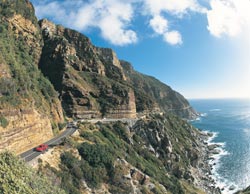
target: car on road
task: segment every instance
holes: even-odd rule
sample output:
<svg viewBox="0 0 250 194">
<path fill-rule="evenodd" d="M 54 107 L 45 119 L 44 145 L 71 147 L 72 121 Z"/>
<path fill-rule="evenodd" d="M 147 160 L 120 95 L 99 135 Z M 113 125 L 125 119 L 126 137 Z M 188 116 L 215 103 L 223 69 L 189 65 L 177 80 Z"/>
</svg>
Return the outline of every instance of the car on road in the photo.
<svg viewBox="0 0 250 194">
<path fill-rule="evenodd" d="M 48 145 L 46 144 L 42 144 L 35 148 L 36 151 L 40 152 L 44 152 L 48 149 Z"/>
</svg>

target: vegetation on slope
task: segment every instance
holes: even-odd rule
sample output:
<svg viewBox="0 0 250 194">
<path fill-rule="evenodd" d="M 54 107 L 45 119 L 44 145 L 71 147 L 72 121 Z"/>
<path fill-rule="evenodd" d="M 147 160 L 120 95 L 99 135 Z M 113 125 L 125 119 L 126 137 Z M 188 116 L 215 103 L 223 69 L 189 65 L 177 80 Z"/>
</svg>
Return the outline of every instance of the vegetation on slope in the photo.
<svg viewBox="0 0 250 194">
<path fill-rule="evenodd" d="M 199 190 L 195 189 L 190 183 L 193 179 L 189 170 L 196 158 L 189 155 L 196 156 L 198 155 L 196 140 L 192 137 L 192 133 L 197 134 L 198 132 L 185 122 L 173 116 L 167 116 L 153 115 L 145 120 L 139 120 L 132 129 L 127 123 L 117 122 L 110 124 L 105 124 L 99 123 L 95 124 L 83 123 L 80 127 L 80 132 L 81 142 L 71 138 L 64 146 L 69 147 L 76 148 L 80 156 L 80 160 L 76 155 L 69 152 L 62 153 L 61 158 L 61 171 L 48 167 L 56 176 L 61 178 L 61 187 L 68 193 L 79 194 L 84 186 L 83 184 L 84 180 L 91 189 L 99 189 L 103 184 L 108 185 L 108 191 L 112 193 L 131 193 L 133 188 L 124 177 L 128 175 L 123 166 L 116 165 L 118 161 L 124 160 L 135 169 L 139 170 L 148 177 L 155 186 L 150 189 L 146 186 L 146 177 L 142 178 L 140 183 L 139 190 L 145 193 L 165 193 L 167 191 L 171 193 L 184 193 L 190 190 L 199 192 Z M 156 185 L 162 185 L 166 190 L 161 187 Z M 170 146 L 169 140 L 174 146 Z M 172 150 L 170 151 L 169 145 Z"/>
<path fill-rule="evenodd" d="M 38 174 L 32 169 L 26 165 L 20 159 L 16 157 L 12 154 L 8 152 L 2 152 L 4 153 L 0 153 L 0 193 L 13 194 L 11 193 L 20 194 L 35 194 L 33 193 L 40 194 L 65 194 L 65 192 L 51 184 L 51 182 L 41 174 Z"/>
<path fill-rule="evenodd" d="M 37 23 L 37 21 L 34 11 L 35 13 L 33 6 L 29 1 L 25 0 L 17 0 L 19 1 L 13 0 L 1 0 L 0 5 L 0 12 L 2 16 L 9 18 L 16 14 L 20 14 L 21 15 L 27 19 L 31 20 L 33 23 Z"/>
<path fill-rule="evenodd" d="M 44 100 L 49 102 L 58 96 L 51 84 L 42 74 L 39 70 L 36 63 L 34 65 L 35 58 L 35 54 L 30 51 L 31 48 L 29 47 L 22 36 L 16 36 L 13 32 L 9 30 L 9 22 L 2 18 L 1 17 L 0 34 L 0 63 L 8 65 L 10 71 L 11 77 L 6 77 L 0 78 L 0 93 L 2 96 L 0 99 L 1 106 L 4 103 L 9 103 L 10 105 L 17 106 L 21 104 L 21 99 L 25 98 L 34 100 L 37 107 L 45 106 Z M 39 35 L 37 35 L 37 41 L 39 41 Z M 5 70 L 8 71 L 8 69 Z"/>
<path fill-rule="evenodd" d="M 39 111 L 40 114 L 44 114 L 51 119 L 51 122 L 62 122 L 61 115 L 56 115 L 57 113 L 61 113 L 58 95 L 50 81 L 44 77 L 38 67 L 38 63 L 41 53 L 43 42 L 37 20 L 34 13 L 34 9 L 32 5 L 29 1 L 23 0 L 17 1 L 7 0 L 0 2 L 0 82 L 0 104 L 1 110 L 9 110 L 10 108 L 21 109 L 27 109 L 34 108 Z M 5 127 L 6 123 L 2 120 L 1 125 Z M 52 121 L 55 117 L 57 117 L 56 121 Z M 54 125 L 57 129 L 57 124 Z"/>
</svg>

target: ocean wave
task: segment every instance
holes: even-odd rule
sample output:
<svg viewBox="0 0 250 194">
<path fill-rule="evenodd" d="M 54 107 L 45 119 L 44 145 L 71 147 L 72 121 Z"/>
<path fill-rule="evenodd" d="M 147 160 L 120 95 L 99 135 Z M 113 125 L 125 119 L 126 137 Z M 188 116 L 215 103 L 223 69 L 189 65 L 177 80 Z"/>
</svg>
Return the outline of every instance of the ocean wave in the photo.
<svg viewBox="0 0 250 194">
<path fill-rule="evenodd" d="M 233 194 L 237 191 L 241 189 L 235 184 L 234 183 L 227 180 L 226 180 L 217 173 L 214 173 L 214 174 L 213 178 L 215 179 L 216 183 L 216 185 L 215 186 L 220 188 L 221 189 L 221 193 L 224 194 Z M 214 178 L 215 176 L 217 178 Z"/>
<path fill-rule="evenodd" d="M 201 121 L 201 117 L 197 117 L 197 118 L 189 120 L 189 122 Z"/>
<path fill-rule="evenodd" d="M 189 122 L 201 121 L 202 119 L 202 117 L 207 117 L 208 114 L 206 113 L 199 113 L 199 117 L 198 117 L 194 119 L 190 119 Z"/>
<path fill-rule="evenodd" d="M 250 119 L 250 114 L 248 113 L 244 114 L 242 114 L 238 116 L 239 120 L 244 121 L 249 121 Z"/>
<path fill-rule="evenodd" d="M 213 112 L 221 111 L 221 109 L 211 109 L 208 111 Z"/>
<path fill-rule="evenodd" d="M 243 131 L 248 138 L 250 135 L 250 128 L 244 128 Z"/>
<path fill-rule="evenodd" d="M 241 189 L 235 184 L 234 183 L 227 180 L 220 176 L 216 171 L 215 169 L 213 172 L 212 170 L 212 177 L 215 181 L 216 182 L 215 186 L 220 188 L 221 189 L 221 193 L 224 194 L 233 194 L 237 191 Z"/>
<path fill-rule="evenodd" d="M 204 132 L 208 134 L 212 134 L 213 135 L 209 137 L 207 141 L 208 145 L 211 144 L 215 144 L 212 142 L 219 134 L 219 132 L 215 132 L 205 131 Z"/>
</svg>

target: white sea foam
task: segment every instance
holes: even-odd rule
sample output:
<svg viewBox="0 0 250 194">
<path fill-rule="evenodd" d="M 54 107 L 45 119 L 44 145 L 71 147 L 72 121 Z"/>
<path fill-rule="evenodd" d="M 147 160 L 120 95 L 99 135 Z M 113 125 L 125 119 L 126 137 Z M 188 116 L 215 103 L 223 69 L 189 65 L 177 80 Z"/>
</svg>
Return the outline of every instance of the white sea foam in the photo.
<svg viewBox="0 0 250 194">
<path fill-rule="evenodd" d="M 200 121 L 201 119 L 201 117 L 197 117 L 194 121 Z"/>
<path fill-rule="evenodd" d="M 211 144 L 215 144 L 211 142 L 218 136 L 219 132 L 215 132 L 205 131 L 204 132 L 208 134 L 212 134 L 213 135 L 209 137 L 207 141 L 208 145 Z"/>
<path fill-rule="evenodd" d="M 189 122 L 200 121 L 201 119 L 201 117 L 197 117 L 197 118 L 189 120 Z"/>
<path fill-rule="evenodd" d="M 220 167 L 221 163 L 220 161 L 222 157 L 230 154 L 229 152 L 225 150 L 226 143 L 224 142 L 213 142 L 214 138 L 216 138 L 217 137 L 219 133 L 217 132 L 213 132 L 212 133 L 213 135 L 207 140 L 208 145 L 217 145 L 220 147 L 215 148 L 215 152 L 216 151 L 220 154 L 215 154 L 211 156 L 212 158 L 209 162 L 210 165 L 212 165 L 212 169 L 211 173 L 212 173 L 211 177 L 215 180 L 216 183 L 215 186 L 220 188 L 222 193 L 223 194 L 232 194 L 236 192 L 239 188 L 233 183 L 226 180 L 218 174 L 218 170 Z M 204 131 L 207 133 L 211 133 L 208 131 Z"/>
<path fill-rule="evenodd" d="M 207 113 L 201 113 L 200 116 L 202 117 L 206 117 L 207 115 Z"/>
</svg>

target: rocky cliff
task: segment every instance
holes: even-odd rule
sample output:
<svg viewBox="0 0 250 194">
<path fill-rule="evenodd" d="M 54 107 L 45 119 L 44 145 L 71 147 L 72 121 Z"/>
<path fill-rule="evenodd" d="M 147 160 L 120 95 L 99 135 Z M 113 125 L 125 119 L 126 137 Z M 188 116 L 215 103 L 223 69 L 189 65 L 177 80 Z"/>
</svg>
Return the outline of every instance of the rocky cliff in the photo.
<svg viewBox="0 0 250 194">
<path fill-rule="evenodd" d="M 21 152 L 37 145 L 49 139 L 53 136 L 52 125 L 54 129 L 58 128 L 58 123 L 64 122 L 61 105 L 57 97 L 57 94 L 50 82 L 43 76 L 38 68 L 38 63 L 42 52 L 43 42 L 40 29 L 35 16 L 33 7 L 28 1 L 23 0 L 19 1 L 1 1 L 0 4 L 0 88 L 0 118 L 1 122 L 0 129 L 0 150 L 9 149 L 17 153 Z"/>
<path fill-rule="evenodd" d="M 168 86 L 164 84 L 152 77 L 141 74 L 133 70 L 132 66 L 125 62 L 118 59 L 114 51 L 106 48 L 99 48 L 92 45 L 89 39 L 83 35 L 73 30 L 63 28 L 62 26 L 58 26 L 47 20 L 41 20 L 40 24 L 43 34 L 44 44 L 40 65 L 42 71 L 51 81 L 61 96 L 62 102 L 67 114 L 72 117 L 81 118 L 102 117 L 135 117 L 136 113 L 142 112 L 161 111 L 174 113 L 184 118 L 194 118 L 198 115 L 190 106 L 186 99 L 178 93 L 174 91 Z"/>
<path fill-rule="evenodd" d="M 192 108 L 187 100 L 183 96 L 155 78 L 154 77 L 145 75 L 135 71 L 130 63 L 122 60 L 120 62 L 127 77 L 128 83 L 131 85 L 135 92 L 136 102 L 136 107 L 138 112 L 147 112 L 152 110 L 166 112 L 174 114 L 179 116 L 182 118 L 195 119 L 199 114 Z"/>
<path fill-rule="evenodd" d="M 113 117 L 111 118 L 124 117 L 132 118 L 136 116 L 134 91 L 125 84 L 122 84 L 126 79 L 119 61 L 114 52 L 110 49 L 97 48 L 93 46 L 88 38 L 78 32 L 58 26 L 46 20 L 41 20 L 40 24 L 42 31 L 44 42 L 43 52 L 42 53 L 40 63 L 40 67 L 42 71 L 51 81 L 59 93 L 62 104 L 68 116 L 78 118 Z"/>
</svg>

